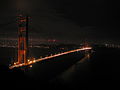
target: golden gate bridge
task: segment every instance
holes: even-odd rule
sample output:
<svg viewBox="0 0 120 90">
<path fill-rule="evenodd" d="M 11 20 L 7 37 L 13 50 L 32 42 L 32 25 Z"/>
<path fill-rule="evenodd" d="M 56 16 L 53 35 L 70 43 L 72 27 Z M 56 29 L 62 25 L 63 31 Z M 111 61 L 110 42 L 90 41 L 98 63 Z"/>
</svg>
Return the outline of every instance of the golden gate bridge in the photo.
<svg viewBox="0 0 120 90">
<path fill-rule="evenodd" d="M 29 15 L 23 10 L 23 6 L 22 9 L 19 5 L 17 18 L 18 30 L 18 49 L 17 58 L 17 62 L 13 62 L 15 63 L 11 66 L 10 65 L 10 69 L 17 68 L 17 67 L 21 67 L 31 65 L 37 62 L 38 62 L 49 59 L 57 57 L 71 53 L 81 51 L 91 50 L 92 48 L 87 46 L 82 48 L 77 48 L 79 49 L 72 50 L 57 54 L 48 56 L 43 58 L 37 59 L 33 58 L 35 59 L 28 59 L 28 58 L 29 47 L 28 42 L 29 44 L 28 39 L 29 41 L 28 36 L 29 36 L 28 33 L 29 29 L 28 31 L 29 27 Z"/>
</svg>

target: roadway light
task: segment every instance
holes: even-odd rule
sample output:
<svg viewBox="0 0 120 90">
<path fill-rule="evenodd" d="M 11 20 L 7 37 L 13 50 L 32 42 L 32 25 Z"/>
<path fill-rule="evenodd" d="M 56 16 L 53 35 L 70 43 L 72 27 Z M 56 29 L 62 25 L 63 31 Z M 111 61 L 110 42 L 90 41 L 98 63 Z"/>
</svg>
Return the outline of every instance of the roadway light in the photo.
<svg viewBox="0 0 120 90">
<path fill-rule="evenodd" d="M 32 68 L 34 66 L 30 65 L 29 67 Z"/>
<path fill-rule="evenodd" d="M 14 64 L 15 65 L 16 65 L 15 61 Z"/>
</svg>

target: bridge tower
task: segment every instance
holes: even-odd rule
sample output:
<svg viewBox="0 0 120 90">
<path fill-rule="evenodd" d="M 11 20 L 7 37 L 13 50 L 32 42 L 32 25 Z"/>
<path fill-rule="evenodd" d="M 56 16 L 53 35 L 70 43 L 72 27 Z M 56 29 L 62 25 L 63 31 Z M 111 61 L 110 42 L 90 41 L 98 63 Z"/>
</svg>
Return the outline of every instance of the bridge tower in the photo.
<svg viewBox="0 0 120 90">
<path fill-rule="evenodd" d="M 18 63 L 21 64 L 22 63 L 27 64 L 28 52 L 28 25 L 29 19 L 28 15 L 26 15 L 21 12 L 18 16 Z"/>
</svg>

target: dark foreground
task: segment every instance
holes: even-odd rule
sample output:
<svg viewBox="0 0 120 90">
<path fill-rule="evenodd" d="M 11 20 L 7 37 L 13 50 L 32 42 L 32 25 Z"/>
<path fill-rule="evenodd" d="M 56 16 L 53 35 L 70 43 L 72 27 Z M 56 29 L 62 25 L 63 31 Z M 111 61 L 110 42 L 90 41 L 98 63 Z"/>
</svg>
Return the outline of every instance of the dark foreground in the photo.
<svg viewBox="0 0 120 90">
<path fill-rule="evenodd" d="M 102 90 L 106 89 L 107 90 L 112 89 L 110 88 L 117 89 L 119 86 L 120 76 L 119 71 L 120 73 L 120 64 L 119 66 L 120 58 L 120 50 L 118 49 L 98 48 L 94 48 L 95 52 L 93 53 L 92 54 L 90 59 L 89 60 L 85 60 L 81 62 L 80 61 L 83 57 L 81 54 L 81 53 L 66 55 L 68 56 L 63 56 L 59 58 L 55 58 L 50 60 L 39 63 L 33 65 L 33 68 L 31 68 L 26 71 L 25 72 L 18 68 L 11 70 L 6 66 L 2 65 L 0 67 L 0 75 L 1 81 L 0 79 L 1 85 L 0 83 L 2 89 L 3 86 L 4 90 L 6 88 L 16 89 L 21 88 L 21 89 L 28 88 L 39 90 L 50 89 L 58 89 L 56 90 L 63 89 L 73 89 L 78 90 L 76 89 L 83 90 Z"/>
</svg>

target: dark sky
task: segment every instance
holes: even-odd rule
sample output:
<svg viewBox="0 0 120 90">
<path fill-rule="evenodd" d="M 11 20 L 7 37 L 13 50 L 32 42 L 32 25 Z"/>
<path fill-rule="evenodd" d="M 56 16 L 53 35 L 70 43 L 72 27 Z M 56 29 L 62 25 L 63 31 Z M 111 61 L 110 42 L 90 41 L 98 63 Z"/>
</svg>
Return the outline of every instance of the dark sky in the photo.
<svg viewBox="0 0 120 90">
<path fill-rule="evenodd" d="M 74 42 L 78 42 L 86 40 L 88 41 L 97 42 L 110 42 L 119 43 L 120 34 L 119 32 L 119 28 L 120 22 L 119 24 L 120 19 L 119 14 L 119 7 L 120 9 L 119 3 L 114 0 L 66 0 L 23 0 L 23 2 L 27 2 L 24 4 L 27 4 L 25 8 L 29 13 L 31 17 L 30 24 L 30 32 L 33 33 L 33 37 L 35 37 L 41 39 L 48 38 L 52 38 Z M 0 32 L 1 36 L 6 33 L 8 32 L 8 36 L 14 36 L 17 31 L 17 27 L 15 23 L 16 12 L 15 8 L 16 6 L 15 1 L 18 1 L 16 0 L 1 0 L 0 7 L 0 13 L 1 11 L 0 18 Z"/>
</svg>

